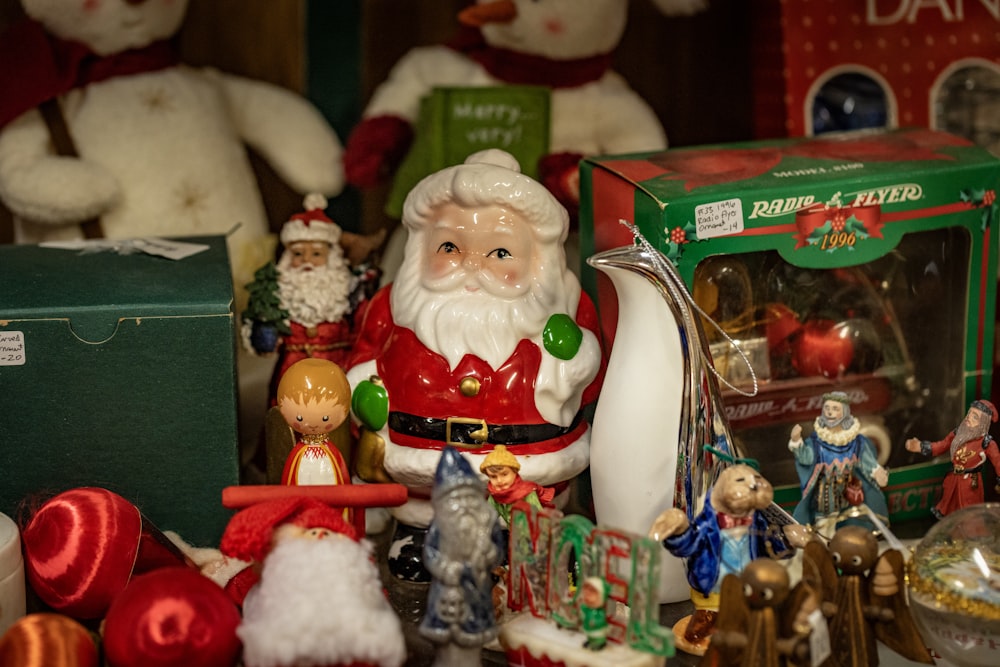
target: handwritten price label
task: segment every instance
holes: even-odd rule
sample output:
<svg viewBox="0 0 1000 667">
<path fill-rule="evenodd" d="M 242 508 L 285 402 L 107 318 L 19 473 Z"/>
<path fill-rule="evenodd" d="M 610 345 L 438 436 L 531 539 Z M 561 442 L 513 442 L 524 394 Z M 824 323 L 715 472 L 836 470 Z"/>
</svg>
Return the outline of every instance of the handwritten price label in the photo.
<svg viewBox="0 0 1000 667">
<path fill-rule="evenodd" d="M 19 331 L 10 331 L 8 332 L 0 332 L 0 366 L 13 366 L 24 365 L 26 360 L 24 337 L 23 332 Z"/>
<path fill-rule="evenodd" d="M 702 239 L 734 235 L 742 232 L 744 228 L 744 219 L 741 199 L 729 199 L 700 205 L 695 208 L 695 218 L 697 238 Z"/>
</svg>

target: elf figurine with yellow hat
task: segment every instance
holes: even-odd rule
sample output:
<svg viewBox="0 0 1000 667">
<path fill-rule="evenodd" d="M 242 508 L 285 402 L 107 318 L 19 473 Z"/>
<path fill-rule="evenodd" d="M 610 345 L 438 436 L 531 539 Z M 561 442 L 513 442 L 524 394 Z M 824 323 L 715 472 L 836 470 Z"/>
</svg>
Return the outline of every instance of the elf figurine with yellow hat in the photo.
<svg viewBox="0 0 1000 667">
<path fill-rule="evenodd" d="M 544 507 L 553 507 L 554 489 L 540 486 L 539 484 L 520 478 L 520 461 L 503 445 L 498 445 L 483 459 L 479 470 L 488 477 L 489 502 L 496 510 L 504 526 L 509 526 L 510 509 L 516 502 L 523 500 L 533 507 L 540 509 Z"/>
</svg>

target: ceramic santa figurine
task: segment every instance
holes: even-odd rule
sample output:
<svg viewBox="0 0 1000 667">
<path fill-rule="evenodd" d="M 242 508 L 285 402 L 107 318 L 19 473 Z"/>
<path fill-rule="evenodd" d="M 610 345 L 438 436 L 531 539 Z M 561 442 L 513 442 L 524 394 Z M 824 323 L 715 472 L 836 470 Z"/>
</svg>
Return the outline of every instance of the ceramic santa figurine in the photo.
<svg viewBox="0 0 1000 667">
<path fill-rule="evenodd" d="M 953 468 L 945 475 L 941 500 L 930 510 L 937 518 L 941 518 L 961 508 L 982 503 L 985 499 L 983 476 L 983 470 L 988 459 L 995 471 L 1000 471 L 1000 448 L 989 433 L 990 425 L 998 420 L 998 411 L 990 401 L 980 399 L 972 402 L 966 416 L 960 424 L 943 439 L 935 442 L 911 438 L 906 441 L 905 448 L 909 451 L 929 456 L 939 456 L 948 452 Z"/>
<path fill-rule="evenodd" d="M 243 620 L 236 632 L 243 642 L 245 667 L 291 667 L 295 665 L 366 665 L 382 667 L 399 667 L 407 656 L 401 624 L 384 594 L 370 544 L 358 538 L 341 513 L 312 498 L 294 497 L 256 504 L 234 515 L 227 527 L 219 547 L 225 556 L 256 562 L 260 568 L 260 581 L 250 590 L 243 602 Z"/>
<path fill-rule="evenodd" d="M 328 201 L 321 194 L 311 194 L 305 199 L 303 212 L 295 214 L 281 228 L 280 241 L 284 249 L 276 266 L 269 264 L 256 271 L 254 282 L 248 285 L 249 301 L 243 316 L 242 328 L 244 348 L 258 354 L 279 353 L 269 393 L 273 402 L 278 380 L 293 363 L 306 358 L 317 358 L 343 364 L 347 357 L 352 339 L 351 298 L 358 281 L 351 269 L 340 244 L 343 233 L 340 227 L 324 213 Z"/>
<path fill-rule="evenodd" d="M 568 213 L 540 183 L 521 174 L 518 163 L 506 152 L 490 150 L 471 155 L 465 163 L 436 172 L 422 180 L 406 198 L 402 220 L 409 233 L 404 259 L 395 282 L 376 293 L 366 311 L 347 372 L 354 391 L 352 407 L 363 427 L 356 459 L 359 476 L 378 480 L 380 475 L 410 488 L 409 502 L 394 511 L 402 558 L 389 564 L 397 576 L 427 580 L 419 559 L 422 534 L 434 514 L 429 499 L 440 451 L 447 445 L 457 446 L 477 469 L 496 445 L 503 445 L 522 461 L 520 473 L 527 480 L 557 489 L 556 504 L 565 499 L 568 483 L 589 464 L 589 427 L 581 410 L 596 399 L 604 363 L 594 307 L 566 263 L 562 242 L 567 235 Z"/>
</svg>

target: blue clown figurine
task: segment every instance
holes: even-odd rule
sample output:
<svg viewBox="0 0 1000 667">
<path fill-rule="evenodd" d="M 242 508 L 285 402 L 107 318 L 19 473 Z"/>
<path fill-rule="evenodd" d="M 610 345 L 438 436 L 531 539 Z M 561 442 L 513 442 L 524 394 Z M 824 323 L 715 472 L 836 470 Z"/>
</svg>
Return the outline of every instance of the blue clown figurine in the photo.
<svg viewBox="0 0 1000 667">
<path fill-rule="evenodd" d="M 864 504 L 887 525 L 888 521 L 887 503 L 881 489 L 888 483 L 888 471 L 878 463 L 875 447 L 869 439 L 860 433 L 860 423 L 851 415 L 849 395 L 840 391 L 824 394 L 821 414 L 815 420 L 813 433 L 803 439 L 801 426 L 797 424 L 792 429 L 788 448 L 794 455 L 803 497 L 792 514 L 798 522 L 812 525 L 817 533 L 828 539 L 832 538 L 839 524 L 849 522 L 844 520 L 847 509 Z"/>
<path fill-rule="evenodd" d="M 497 634 L 492 598 L 493 570 L 501 561 L 503 537 L 497 513 L 487 501 L 485 485 L 473 471 L 472 467 L 454 447 L 444 447 L 437 469 L 431 497 L 434 513 L 424 545 L 424 564 L 431 577 L 427 610 L 420 626 L 420 634 L 439 646 L 436 665 L 479 664 L 478 656 L 482 646 L 495 638 Z"/>
</svg>

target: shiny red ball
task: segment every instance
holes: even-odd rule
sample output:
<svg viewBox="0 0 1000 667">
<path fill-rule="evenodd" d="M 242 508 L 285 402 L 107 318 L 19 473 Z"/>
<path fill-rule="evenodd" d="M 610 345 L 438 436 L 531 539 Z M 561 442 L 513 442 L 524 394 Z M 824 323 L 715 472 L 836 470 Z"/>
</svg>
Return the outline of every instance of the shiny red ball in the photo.
<svg viewBox="0 0 1000 667">
<path fill-rule="evenodd" d="M 781 350 L 787 343 L 788 339 L 801 329 L 802 325 L 796 313 L 783 303 L 771 303 L 766 306 L 766 316 L 765 332 L 769 348 L 773 351 Z"/>
<path fill-rule="evenodd" d="M 194 570 L 181 567 L 166 567 L 135 577 L 114 601 L 108 611 L 104 625 L 104 648 L 109 667 L 231 667 L 238 662 L 242 646 L 235 632 L 241 620 L 238 608 L 218 585 Z"/>
<path fill-rule="evenodd" d="M 829 378 L 841 377 L 848 369 L 854 357 L 854 345 L 846 328 L 830 320 L 811 320 L 804 324 L 793 344 L 792 364 L 800 376 L 821 376 Z"/>
</svg>

